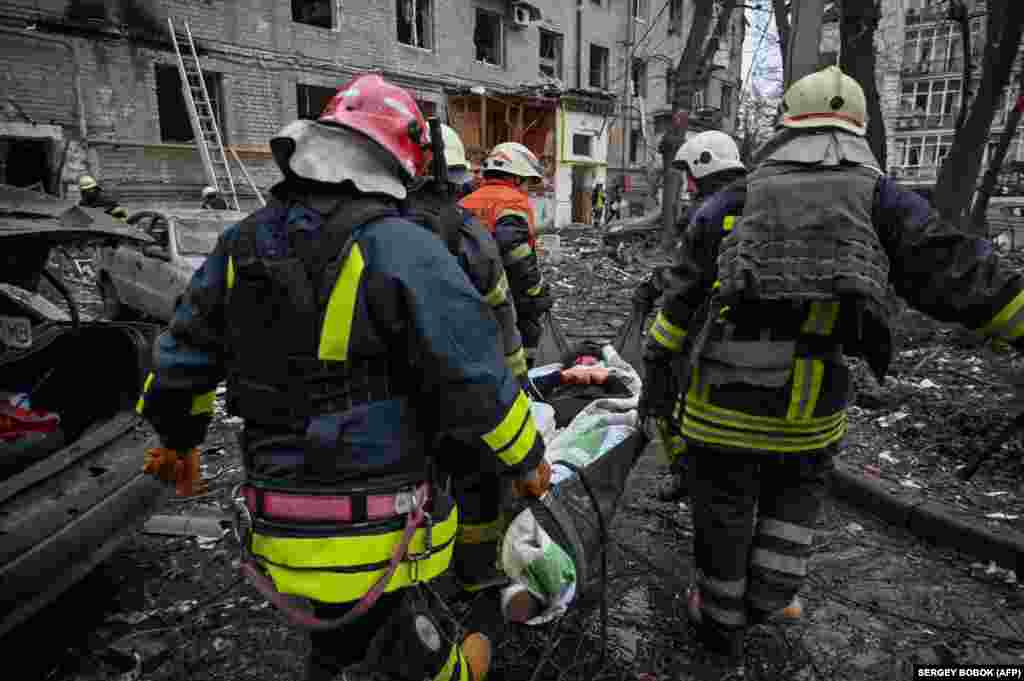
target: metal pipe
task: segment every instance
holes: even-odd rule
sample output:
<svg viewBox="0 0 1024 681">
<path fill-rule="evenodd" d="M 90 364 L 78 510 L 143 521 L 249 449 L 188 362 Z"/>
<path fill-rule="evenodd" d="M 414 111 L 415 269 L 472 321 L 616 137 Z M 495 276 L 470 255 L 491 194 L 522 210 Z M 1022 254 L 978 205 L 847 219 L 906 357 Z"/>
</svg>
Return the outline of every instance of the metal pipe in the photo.
<svg viewBox="0 0 1024 681">
<path fill-rule="evenodd" d="M 576 90 L 582 89 L 582 77 L 581 73 L 582 65 L 582 12 L 583 0 L 577 0 L 576 9 L 576 43 L 575 70 Z"/>
</svg>

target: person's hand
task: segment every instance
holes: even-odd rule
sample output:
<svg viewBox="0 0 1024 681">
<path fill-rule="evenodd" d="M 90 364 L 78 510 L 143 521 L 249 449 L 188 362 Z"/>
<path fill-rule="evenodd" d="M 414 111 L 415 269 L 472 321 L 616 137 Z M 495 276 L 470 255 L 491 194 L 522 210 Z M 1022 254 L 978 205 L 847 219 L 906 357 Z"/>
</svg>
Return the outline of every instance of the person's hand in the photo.
<svg viewBox="0 0 1024 681">
<path fill-rule="evenodd" d="M 678 381 L 670 361 L 644 359 L 645 373 L 639 407 L 641 421 L 650 418 L 671 418 L 678 396 Z"/>
<path fill-rule="evenodd" d="M 551 479 L 552 472 L 550 466 L 546 461 L 542 461 L 539 465 L 522 478 L 513 482 L 513 492 L 520 497 L 531 497 L 539 499 L 550 489 Z"/>
<path fill-rule="evenodd" d="M 156 477 L 168 483 L 175 483 L 177 496 L 186 497 L 204 493 L 206 489 L 206 484 L 201 475 L 199 450 L 195 448 L 185 453 L 163 447 L 149 449 L 145 453 L 143 471 Z"/>
</svg>

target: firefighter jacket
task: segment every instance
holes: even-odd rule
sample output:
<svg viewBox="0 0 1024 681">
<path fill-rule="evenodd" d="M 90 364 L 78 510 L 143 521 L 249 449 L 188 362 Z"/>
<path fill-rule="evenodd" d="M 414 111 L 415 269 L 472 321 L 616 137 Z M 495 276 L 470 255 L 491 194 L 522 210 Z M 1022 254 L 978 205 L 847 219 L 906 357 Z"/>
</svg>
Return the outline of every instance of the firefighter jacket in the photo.
<svg viewBox="0 0 1024 681">
<path fill-rule="evenodd" d="M 482 226 L 468 210 L 460 208 L 463 220 L 460 230 L 460 247 L 458 257 L 459 263 L 477 289 L 491 306 L 499 326 L 506 366 L 520 379 L 525 378 L 527 372 L 526 355 L 518 328 L 516 310 L 512 300 L 507 275 L 495 240 Z"/>
<path fill-rule="evenodd" d="M 665 302 L 650 330 L 646 357 L 656 363 L 684 351 L 690 354 L 692 369 L 680 426 L 684 437 L 702 446 L 728 450 L 798 452 L 819 450 L 839 441 L 846 432 L 846 408 L 853 386 L 843 355 L 863 357 L 881 380 L 893 358 L 888 308 L 863 305 L 864 298 L 850 295 L 756 301 L 741 299 L 728 306 L 721 301 L 718 265 L 723 242 L 740 222 L 748 197 L 746 182 L 741 181 L 716 194 L 698 211 L 685 234 L 678 263 L 671 269 Z M 1000 264 L 989 241 L 962 233 L 941 218 L 921 196 L 899 187 L 891 178 L 876 176 L 872 192 L 862 194 L 872 229 L 888 263 L 888 280 L 895 292 L 912 306 L 941 321 L 957 322 L 988 335 L 1016 341 L 1024 337 L 1024 280 Z M 800 216 L 802 210 L 787 199 L 789 215 Z"/>
<path fill-rule="evenodd" d="M 137 408 L 154 426 L 166 447 L 184 451 L 201 443 L 212 414 L 216 385 L 227 379 L 226 410 L 245 419 L 242 437 L 247 484 L 261 494 L 297 492 L 308 500 L 324 494 L 349 495 L 351 524 L 255 519 L 249 549 L 281 591 L 336 604 L 358 600 L 381 575 L 402 535 L 403 518 L 366 521 L 376 495 L 409 489 L 430 478 L 428 452 L 438 438 L 450 438 L 464 445 L 451 451 L 480 453 L 483 466 L 518 474 L 538 465 L 544 453 L 525 393 L 500 359 L 498 329 L 489 307 L 438 238 L 427 229 L 402 217 L 400 206 L 349 195 L 318 211 L 279 185 L 272 203 L 225 231 L 179 301 L 169 328 L 156 340 L 154 365 Z M 449 497 L 435 486 L 431 498 L 432 527 L 417 529 L 408 550 L 422 559 L 400 566 L 386 589 L 390 591 L 440 575 L 449 566 L 459 517 Z"/>
<path fill-rule="evenodd" d="M 537 256 L 533 213 L 527 192 L 510 181 L 486 178 L 478 190 L 462 199 L 460 205 L 472 212 L 494 237 L 502 257 L 517 315 L 524 344 L 528 349 L 536 347 L 540 340 L 541 328 L 540 318 L 553 306 L 550 293 L 542 277 Z"/>
</svg>

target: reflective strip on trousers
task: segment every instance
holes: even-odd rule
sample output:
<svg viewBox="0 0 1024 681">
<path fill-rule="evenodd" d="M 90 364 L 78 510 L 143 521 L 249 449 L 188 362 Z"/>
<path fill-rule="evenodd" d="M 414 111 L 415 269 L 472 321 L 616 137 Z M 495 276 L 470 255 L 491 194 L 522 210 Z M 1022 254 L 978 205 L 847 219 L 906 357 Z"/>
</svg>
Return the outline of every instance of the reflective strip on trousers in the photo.
<svg viewBox="0 0 1024 681">
<path fill-rule="evenodd" d="M 451 647 L 450 653 L 442 669 L 433 677 L 433 681 L 470 681 L 469 670 L 469 666 L 464 657 L 461 651 L 461 647 L 458 643 L 454 643 Z"/>
<path fill-rule="evenodd" d="M 527 243 L 523 243 L 513 249 L 504 255 L 503 260 L 504 264 L 507 266 L 513 265 L 519 261 L 528 257 L 533 254 L 533 248 Z"/>
<path fill-rule="evenodd" d="M 1016 339 L 1024 335 L 1024 291 L 1020 291 L 996 316 L 990 323 L 978 330 L 983 335 L 990 335 L 997 336 L 1007 339 Z"/>
<path fill-rule="evenodd" d="M 796 358 L 794 362 L 791 398 L 786 418 L 790 421 L 806 421 L 811 420 L 820 395 L 824 373 L 824 364 L 822 360 L 803 358 Z"/>
<path fill-rule="evenodd" d="M 808 316 L 801 328 L 801 333 L 825 336 L 831 335 L 838 317 L 839 305 L 838 301 L 811 301 Z"/>
<path fill-rule="evenodd" d="M 146 395 L 150 389 L 155 379 L 155 373 L 150 372 L 145 380 L 142 392 L 136 404 L 136 412 L 141 415 L 143 413 L 145 406 L 145 401 Z"/>
<path fill-rule="evenodd" d="M 507 524 L 504 517 L 500 516 L 492 521 L 477 523 L 468 523 L 464 521 L 460 525 L 456 541 L 461 544 L 481 544 L 491 542 L 497 542 L 502 536 Z"/>
<path fill-rule="evenodd" d="M 673 352 L 678 352 L 682 349 L 683 343 L 687 334 L 686 330 L 671 323 L 664 315 L 663 311 L 659 311 L 650 329 L 650 333 L 660 345 Z"/>
<path fill-rule="evenodd" d="M 211 391 L 199 395 L 193 398 L 190 411 L 190 415 L 212 415 L 215 399 L 215 391 Z"/>
<path fill-rule="evenodd" d="M 805 577 L 807 573 L 808 558 L 802 557 L 790 556 L 766 549 L 755 547 L 751 553 L 751 564 L 756 566 L 799 577 Z"/>
<path fill-rule="evenodd" d="M 758 522 L 756 534 L 772 537 L 803 546 L 811 546 L 813 539 L 813 532 L 811 528 L 763 516 Z"/>
</svg>

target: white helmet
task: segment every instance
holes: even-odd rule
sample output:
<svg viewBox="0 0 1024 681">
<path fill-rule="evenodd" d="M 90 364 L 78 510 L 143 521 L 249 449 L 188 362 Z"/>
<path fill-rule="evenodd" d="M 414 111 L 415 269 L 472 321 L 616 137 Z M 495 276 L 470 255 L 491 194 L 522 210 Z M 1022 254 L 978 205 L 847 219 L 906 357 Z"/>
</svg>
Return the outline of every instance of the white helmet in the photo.
<svg viewBox="0 0 1024 681">
<path fill-rule="evenodd" d="M 687 141 L 678 151 L 673 162 L 676 167 L 682 166 L 695 180 L 730 169 L 746 169 L 740 158 L 739 149 L 733 138 L 722 132 L 713 130 L 699 133 Z"/>
<path fill-rule="evenodd" d="M 447 125 L 441 124 L 446 164 L 449 169 L 460 166 L 468 169 L 469 164 L 466 158 L 465 147 L 458 134 L 454 129 Z"/>
<path fill-rule="evenodd" d="M 202 191 L 202 198 L 205 199 L 218 193 L 217 189 L 211 186 L 205 186 Z"/>
<path fill-rule="evenodd" d="M 865 96 L 862 88 L 858 82 L 844 73 L 837 66 L 830 66 L 815 73 L 807 75 L 792 84 L 783 97 L 782 106 L 783 115 L 782 126 L 799 129 L 829 127 L 838 127 L 862 136 L 866 134 L 867 121 Z"/>
<path fill-rule="evenodd" d="M 498 171 L 524 178 L 532 178 L 543 179 L 543 167 L 535 155 L 526 147 L 519 143 L 507 142 L 496 145 L 485 159 L 482 166 L 482 171 Z"/>
</svg>

